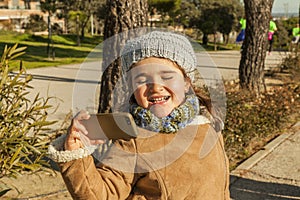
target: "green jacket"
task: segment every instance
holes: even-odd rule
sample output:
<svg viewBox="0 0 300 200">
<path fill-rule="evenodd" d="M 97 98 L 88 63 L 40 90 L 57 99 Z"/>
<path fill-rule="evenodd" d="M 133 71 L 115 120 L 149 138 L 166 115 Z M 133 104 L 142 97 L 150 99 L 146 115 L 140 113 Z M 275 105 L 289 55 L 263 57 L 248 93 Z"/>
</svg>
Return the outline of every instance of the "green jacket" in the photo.
<svg viewBox="0 0 300 200">
<path fill-rule="evenodd" d="M 277 27 L 275 22 L 271 20 L 270 23 L 269 28 L 269 32 L 275 33 L 273 32 L 277 31 Z"/>
<path fill-rule="evenodd" d="M 300 36 L 300 34 L 299 27 L 296 27 L 292 29 L 292 32 L 293 36 Z"/>
<path fill-rule="evenodd" d="M 241 30 L 245 30 L 246 28 L 246 19 L 242 18 L 241 18 L 239 22 L 241 25 Z"/>
</svg>

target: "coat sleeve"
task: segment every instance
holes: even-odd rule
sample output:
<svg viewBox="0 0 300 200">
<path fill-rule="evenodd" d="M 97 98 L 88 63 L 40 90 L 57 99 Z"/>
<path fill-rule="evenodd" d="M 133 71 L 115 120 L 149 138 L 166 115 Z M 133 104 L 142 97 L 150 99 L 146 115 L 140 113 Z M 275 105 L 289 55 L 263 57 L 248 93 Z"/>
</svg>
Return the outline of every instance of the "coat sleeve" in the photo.
<svg viewBox="0 0 300 200">
<path fill-rule="evenodd" d="M 61 174 L 68 189 L 74 200 L 75 199 L 89 200 L 108 199 L 125 199 L 129 196 L 131 189 L 131 184 L 133 181 L 133 174 L 129 173 L 124 173 L 102 165 L 99 169 L 95 166 L 93 156 L 89 156 L 87 157 L 75 160 L 65 163 L 60 163 Z"/>
<path fill-rule="evenodd" d="M 134 182 L 135 154 L 134 141 L 126 141 L 115 143 L 113 144 L 105 157 L 97 167 L 91 154 L 94 148 L 90 147 L 73 151 L 63 151 L 63 146 L 64 138 L 59 138 L 59 140 L 53 142 L 48 151 L 49 157 L 57 161 L 63 178 L 68 190 L 74 199 L 87 199 L 91 200 L 104 199 L 125 199 L 129 196 L 133 182 Z M 129 155 L 128 152 L 132 152 Z M 121 167 L 115 167 L 117 166 L 123 166 Z"/>
</svg>

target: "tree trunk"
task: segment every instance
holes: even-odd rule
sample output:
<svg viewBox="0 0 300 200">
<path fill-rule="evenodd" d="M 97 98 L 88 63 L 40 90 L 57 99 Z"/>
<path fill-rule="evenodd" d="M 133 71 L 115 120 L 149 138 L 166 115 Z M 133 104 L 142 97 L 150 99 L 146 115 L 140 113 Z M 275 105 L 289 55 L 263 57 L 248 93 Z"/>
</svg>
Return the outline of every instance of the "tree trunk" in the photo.
<svg viewBox="0 0 300 200">
<path fill-rule="evenodd" d="M 148 5 L 147 0 L 107 0 L 107 6 L 109 10 L 106 17 L 104 31 L 104 39 L 107 39 L 116 34 L 136 28 L 146 26 L 147 21 Z M 101 83 L 101 89 L 99 101 L 98 113 L 105 113 L 112 112 L 111 108 L 113 104 L 113 93 L 114 87 L 118 80 L 120 76 L 120 59 L 113 55 L 119 55 L 119 50 L 120 45 L 126 41 L 126 36 L 112 42 L 106 43 L 104 41 L 103 52 L 103 58 L 102 69 L 106 71 L 103 72 Z M 118 58 L 112 61 L 108 58 Z"/>
<path fill-rule="evenodd" d="M 217 35 L 218 34 L 214 33 L 214 51 L 217 51 Z"/>
<path fill-rule="evenodd" d="M 244 0 L 245 9 L 247 25 L 246 27 L 245 38 L 243 45 L 242 54 L 239 67 L 239 72 L 240 86 L 243 88 L 253 92 L 258 95 L 265 90 L 264 75 L 264 70 L 267 44 L 267 33 L 269 29 L 269 24 L 273 2 L 273 0 Z"/>
<path fill-rule="evenodd" d="M 203 45 L 207 45 L 208 43 L 208 36 L 205 32 L 203 35 L 202 42 Z"/>
</svg>

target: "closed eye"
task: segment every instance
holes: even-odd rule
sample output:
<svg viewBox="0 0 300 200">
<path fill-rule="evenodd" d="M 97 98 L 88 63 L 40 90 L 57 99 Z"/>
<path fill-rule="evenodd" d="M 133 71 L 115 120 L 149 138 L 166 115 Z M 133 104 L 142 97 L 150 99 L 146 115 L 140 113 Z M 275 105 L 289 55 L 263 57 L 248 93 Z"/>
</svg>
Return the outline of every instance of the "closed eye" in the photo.
<svg viewBox="0 0 300 200">
<path fill-rule="evenodd" d="M 173 76 L 164 76 L 160 78 L 163 80 L 169 80 L 173 79 Z"/>
<path fill-rule="evenodd" d="M 139 85 L 146 84 L 147 83 L 146 79 L 145 81 L 136 81 L 136 84 Z"/>
<path fill-rule="evenodd" d="M 139 85 L 144 84 L 145 84 L 149 81 L 148 80 L 146 77 L 140 76 L 139 77 L 134 79 L 135 84 Z"/>
</svg>

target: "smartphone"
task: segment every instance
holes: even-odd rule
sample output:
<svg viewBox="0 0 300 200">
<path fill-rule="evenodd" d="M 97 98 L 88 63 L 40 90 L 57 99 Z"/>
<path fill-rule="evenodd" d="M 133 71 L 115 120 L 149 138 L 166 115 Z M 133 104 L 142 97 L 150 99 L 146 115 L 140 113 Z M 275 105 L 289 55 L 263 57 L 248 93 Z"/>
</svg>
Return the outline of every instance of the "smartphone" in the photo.
<svg viewBox="0 0 300 200">
<path fill-rule="evenodd" d="M 120 112 L 116 113 L 109 113 L 91 114 L 90 118 L 87 120 L 83 120 L 81 121 L 83 125 L 84 125 L 88 132 L 87 137 L 92 140 L 103 139 L 107 140 L 108 139 L 129 139 L 137 137 L 138 133 L 136 125 L 132 116 L 130 113 L 123 112 Z"/>
</svg>

